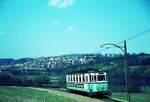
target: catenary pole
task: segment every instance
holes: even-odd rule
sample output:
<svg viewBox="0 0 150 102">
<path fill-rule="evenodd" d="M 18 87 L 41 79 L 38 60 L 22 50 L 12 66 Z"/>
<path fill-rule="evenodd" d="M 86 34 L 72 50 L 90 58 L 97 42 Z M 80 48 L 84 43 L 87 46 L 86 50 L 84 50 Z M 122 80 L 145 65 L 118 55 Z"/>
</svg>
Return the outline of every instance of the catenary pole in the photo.
<svg viewBox="0 0 150 102">
<path fill-rule="evenodd" d="M 105 47 L 103 46 L 109 45 L 114 46 L 122 50 L 124 54 L 124 63 L 125 73 L 125 77 L 126 91 L 126 97 L 128 102 L 131 102 L 130 97 L 129 83 L 129 78 L 128 71 L 129 73 L 128 68 L 128 60 L 127 47 L 126 40 L 124 40 L 124 46 L 123 47 L 121 46 L 116 45 L 118 44 L 111 43 L 107 43 L 100 46 L 101 47 Z"/>
<path fill-rule="evenodd" d="M 127 48 L 126 41 L 124 41 L 124 53 L 125 59 L 124 60 L 125 70 L 125 74 L 126 88 L 126 93 L 128 102 L 131 102 L 130 97 L 129 83 L 129 76 L 128 65 L 128 61 Z"/>
</svg>

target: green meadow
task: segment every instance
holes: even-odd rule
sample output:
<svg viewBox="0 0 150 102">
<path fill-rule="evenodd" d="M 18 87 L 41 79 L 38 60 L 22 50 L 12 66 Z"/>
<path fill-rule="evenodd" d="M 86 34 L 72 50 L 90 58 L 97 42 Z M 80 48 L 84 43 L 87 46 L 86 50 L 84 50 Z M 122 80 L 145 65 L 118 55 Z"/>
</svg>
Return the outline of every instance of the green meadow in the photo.
<svg viewBox="0 0 150 102">
<path fill-rule="evenodd" d="M 150 102 L 150 93 L 132 93 L 130 94 L 131 102 Z M 118 98 L 116 99 L 126 100 L 127 98 L 126 97 L 126 93 L 117 92 L 113 92 L 112 94 L 112 98 Z"/>
<path fill-rule="evenodd" d="M 76 101 L 70 98 L 67 98 L 62 96 L 58 96 L 53 94 L 46 91 L 37 90 L 26 87 L 14 87 L 4 86 L 0 86 L 0 102 L 76 102 Z"/>
</svg>

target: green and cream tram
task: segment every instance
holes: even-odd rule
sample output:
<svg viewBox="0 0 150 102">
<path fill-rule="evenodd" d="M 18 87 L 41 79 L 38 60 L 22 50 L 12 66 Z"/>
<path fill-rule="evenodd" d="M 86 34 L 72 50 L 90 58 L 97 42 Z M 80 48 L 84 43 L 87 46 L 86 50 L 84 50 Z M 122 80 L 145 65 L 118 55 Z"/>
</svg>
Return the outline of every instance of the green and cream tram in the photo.
<svg viewBox="0 0 150 102">
<path fill-rule="evenodd" d="M 107 75 L 107 73 L 105 72 L 90 72 L 88 73 L 78 73 L 66 75 L 66 86 L 67 90 L 71 90 L 85 92 L 89 94 L 91 96 L 98 94 L 101 95 L 111 95 L 111 93 L 108 86 Z"/>
</svg>

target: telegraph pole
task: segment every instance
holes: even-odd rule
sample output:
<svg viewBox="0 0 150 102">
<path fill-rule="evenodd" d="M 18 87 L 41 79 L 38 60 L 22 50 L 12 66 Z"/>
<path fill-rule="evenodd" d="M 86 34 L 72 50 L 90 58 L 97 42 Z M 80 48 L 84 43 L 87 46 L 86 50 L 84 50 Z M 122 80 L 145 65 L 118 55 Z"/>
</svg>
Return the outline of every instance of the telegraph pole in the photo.
<svg viewBox="0 0 150 102">
<path fill-rule="evenodd" d="M 111 43 L 107 43 L 100 46 L 101 47 L 103 47 L 107 45 L 112 46 L 114 46 L 122 50 L 124 54 L 124 64 L 125 72 L 125 76 L 126 90 L 126 97 L 128 102 L 131 102 L 130 97 L 129 83 L 129 81 L 128 77 L 129 79 L 128 74 L 128 59 L 126 58 L 128 58 L 127 54 L 127 50 L 126 39 L 124 42 L 124 46 L 123 47 L 121 46 L 116 45 L 118 44 Z"/>
<path fill-rule="evenodd" d="M 124 41 L 124 58 L 125 56 L 124 62 L 125 70 L 125 74 L 126 88 L 126 94 L 128 102 L 131 102 L 130 97 L 129 84 L 129 80 L 128 71 L 129 73 L 128 68 L 128 61 L 127 57 L 128 59 L 127 52 L 127 48 L 126 41 Z"/>
</svg>

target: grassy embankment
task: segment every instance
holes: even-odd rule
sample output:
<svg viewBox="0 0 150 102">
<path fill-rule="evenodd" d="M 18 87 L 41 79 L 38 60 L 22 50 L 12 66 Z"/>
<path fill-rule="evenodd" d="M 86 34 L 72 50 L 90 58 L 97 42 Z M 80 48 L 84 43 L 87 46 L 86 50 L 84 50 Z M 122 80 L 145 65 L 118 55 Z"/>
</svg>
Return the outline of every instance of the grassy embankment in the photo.
<svg viewBox="0 0 150 102">
<path fill-rule="evenodd" d="M 58 96 L 51 93 L 49 93 L 46 91 L 44 91 L 36 90 L 24 87 L 12 87 L 4 86 L 0 86 L 0 102 L 76 102 L 75 100 L 61 96 Z"/>
<path fill-rule="evenodd" d="M 131 98 L 131 102 L 150 102 L 150 93 L 132 93 L 130 94 Z M 126 100 L 126 93 L 113 92 L 112 94 L 112 98 L 118 98 L 116 99 Z"/>
</svg>

